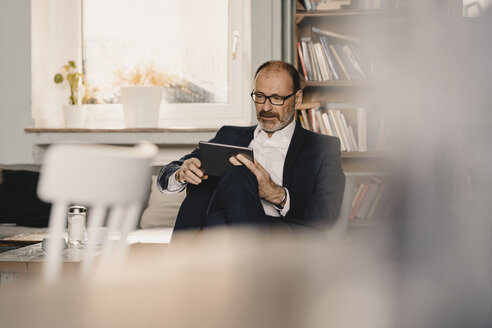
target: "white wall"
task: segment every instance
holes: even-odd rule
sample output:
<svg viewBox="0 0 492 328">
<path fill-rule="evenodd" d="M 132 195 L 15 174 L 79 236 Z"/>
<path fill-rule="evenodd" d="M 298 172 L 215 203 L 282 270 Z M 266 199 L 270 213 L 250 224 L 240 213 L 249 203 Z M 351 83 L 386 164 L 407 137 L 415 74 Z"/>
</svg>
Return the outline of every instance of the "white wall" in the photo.
<svg viewBox="0 0 492 328">
<path fill-rule="evenodd" d="M 32 136 L 24 134 L 24 127 L 33 125 L 30 113 L 31 94 L 30 89 L 30 0 L 0 0 L 0 163 L 27 163 L 31 162 Z"/>
<path fill-rule="evenodd" d="M 0 164 L 34 163 L 33 150 L 35 145 L 53 140 L 64 140 L 68 139 L 85 141 L 106 140 L 104 135 L 94 135 L 70 134 L 66 133 L 46 135 L 42 134 L 27 134 L 23 131 L 25 127 L 33 126 L 30 109 L 31 102 L 30 69 L 31 58 L 30 43 L 30 0 L 0 0 Z M 281 21 L 281 0 L 252 0 L 252 64 L 253 70 L 266 60 L 281 58 L 281 37 L 280 33 Z M 203 137 L 203 134 L 189 134 L 180 139 L 191 145 Z M 147 139 L 147 134 L 133 134 L 131 137 L 125 136 L 121 142 L 127 142 L 129 138 L 134 140 Z M 114 135 L 107 138 L 114 143 Z M 256 121 L 253 111 L 252 113 L 252 122 Z"/>
</svg>

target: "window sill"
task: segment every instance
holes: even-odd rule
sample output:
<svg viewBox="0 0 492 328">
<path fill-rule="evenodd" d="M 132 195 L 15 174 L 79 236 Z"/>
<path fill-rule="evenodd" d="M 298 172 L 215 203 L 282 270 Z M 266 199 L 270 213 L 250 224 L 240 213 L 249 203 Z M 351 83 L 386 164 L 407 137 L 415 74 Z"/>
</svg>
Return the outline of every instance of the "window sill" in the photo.
<svg viewBox="0 0 492 328">
<path fill-rule="evenodd" d="M 92 129 L 56 128 L 36 128 L 28 127 L 23 130 L 27 133 L 140 133 L 169 133 L 178 132 L 182 133 L 209 132 L 217 132 L 218 128 L 155 128 L 124 128 L 104 129 L 98 128 Z"/>
<path fill-rule="evenodd" d="M 144 139 L 157 145 L 198 145 L 199 141 L 211 139 L 217 132 L 218 128 L 191 128 L 186 127 L 166 128 L 139 128 L 91 129 L 43 128 L 27 127 L 24 130 L 26 134 L 31 135 L 34 144 L 39 145 L 45 145 L 62 142 L 84 142 L 106 144 L 135 144 Z"/>
</svg>

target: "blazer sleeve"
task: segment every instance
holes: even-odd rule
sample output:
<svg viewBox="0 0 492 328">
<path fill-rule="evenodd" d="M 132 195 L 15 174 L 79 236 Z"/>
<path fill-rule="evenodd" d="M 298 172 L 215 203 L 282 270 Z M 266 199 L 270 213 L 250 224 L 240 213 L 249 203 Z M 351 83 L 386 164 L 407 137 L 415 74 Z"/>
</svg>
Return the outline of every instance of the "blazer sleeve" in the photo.
<svg viewBox="0 0 492 328">
<path fill-rule="evenodd" d="M 180 168 L 184 161 L 190 158 L 196 158 L 200 159 L 200 154 L 198 146 L 191 153 L 184 156 L 178 160 L 172 162 L 162 167 L 159 172 L 156 183 L 157 183 L 157 187 L 161 192 L 167 189 L 168 185 L 168 181 L 171 175 Z M 231 143 L 226 141 L 232 139 L 235 134 L 234 131 L 231 131 L 231 127 L 223 126 L 212 139 L 208 140 L 211 142 L 226 143 Z"/>
<path fill-rule="evenodd" d="M 289 191 L 291 198 L 290 209 L 285 218 L 286 221 L 317 229 L 328 229 L 339 217 L 345 184 L 345 177 L 341 165 L 340 142 L 338 138 L 325 139 L 326 141 L 322 142 L 320 147 L 316 147 L 319 157 L 309 161 L 309 166 L 304 166 L 300 170 L 297 184 L 292 185 Z"/>
</svg>

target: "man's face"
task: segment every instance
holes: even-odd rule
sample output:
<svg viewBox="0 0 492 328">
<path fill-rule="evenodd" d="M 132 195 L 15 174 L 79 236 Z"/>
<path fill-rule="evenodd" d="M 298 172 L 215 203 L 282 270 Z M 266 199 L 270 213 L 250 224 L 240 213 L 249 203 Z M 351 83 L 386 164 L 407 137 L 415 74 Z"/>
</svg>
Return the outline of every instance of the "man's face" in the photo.
<svg viewBox="0 0 492 328">
<path fill-rule="evenodd" d="M 263 104 L 259 104 L 255 103 L 257 119 L 262 129 L 271 136 L 272 133 L 283 128 L 293 121 L 295 112 L 295 107 L 302 102 L 302 91 L 298 91 L 295 95 L 286 99 L 283 105 L 274 105 L 268 100 Z M 282 70 L 275 70 L 263 69 L 258 75 L 255 81 L 255 88 L 254 92 L 268 96 L 276 95 L 284 97 L 293 93 L 293 83 L 291 78 L 288 73 Z"/>
</svg>

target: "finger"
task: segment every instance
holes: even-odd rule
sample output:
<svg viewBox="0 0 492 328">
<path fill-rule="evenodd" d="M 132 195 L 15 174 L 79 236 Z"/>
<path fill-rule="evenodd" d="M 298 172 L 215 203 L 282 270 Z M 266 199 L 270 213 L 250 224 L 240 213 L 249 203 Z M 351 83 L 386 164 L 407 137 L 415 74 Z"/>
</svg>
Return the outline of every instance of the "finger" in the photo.
<svg viewBox="0 0 492 328">
<path fill-rule="evenodd" d="M 194 157 L 189 160 L 191 160 L 191 164 L 192 163 L 197 167 L 199 167 L 197 168 L 201 167 L 201 161 L 197 158 Z"/>
<path fill-rule="evenodd" d="M 194 171 L 188 170 L 184 172 L 185 176 L 185 180 L 190 183 L 197 185 L 201 183 L 201 178 L 194 174 L 196 173 L 192 172 Z"/>
<path fill-rule="evenodd" d="M 235 158 L 237 157 L 232 156 L 229 158 L 229 162 L 235 166 L 237 166 L 244 165 L 237 159 Z"/>
<path fill-rule="evenodd" d="M 255 164 L 250 160 L 243 155 L 241 154 L 237 154 L 239 155 L 236 155 L 237 160 L 241 162 L 241 163 L 245 165 L 246 165 L 253 173 L 255 169 L 256 170 Z"/>
<path fill-rule="evenodd" d="M 192 164 L 188 167 L 189 171 L 193 172 L 196 176 L 201 177 L 203 177 L 204 174 L 202 170 L 201 170 L 196 166 L 194 165 L 196 164 Z"/>
</svg>

